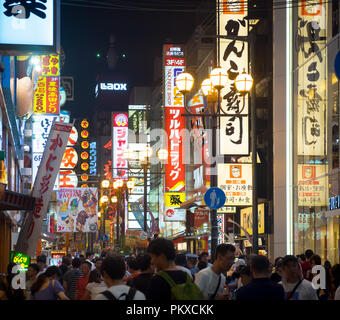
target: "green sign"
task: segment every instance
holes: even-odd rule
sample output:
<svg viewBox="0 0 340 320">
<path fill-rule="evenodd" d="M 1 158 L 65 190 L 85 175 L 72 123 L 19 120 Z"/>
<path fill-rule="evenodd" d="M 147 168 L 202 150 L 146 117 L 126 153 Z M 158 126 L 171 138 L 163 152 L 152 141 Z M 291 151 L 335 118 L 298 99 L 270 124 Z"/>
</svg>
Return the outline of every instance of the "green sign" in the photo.
<svg viewBox="0 0 340 320">
<path fill-rule="evenodd" d="M 22 269 L 23 270 L 27 270 L 30 263 L 30 257 L 21 253 L 13 252 L 11 252 L 11 261 L 17 264 L 20 264 Z"/>
</svg>

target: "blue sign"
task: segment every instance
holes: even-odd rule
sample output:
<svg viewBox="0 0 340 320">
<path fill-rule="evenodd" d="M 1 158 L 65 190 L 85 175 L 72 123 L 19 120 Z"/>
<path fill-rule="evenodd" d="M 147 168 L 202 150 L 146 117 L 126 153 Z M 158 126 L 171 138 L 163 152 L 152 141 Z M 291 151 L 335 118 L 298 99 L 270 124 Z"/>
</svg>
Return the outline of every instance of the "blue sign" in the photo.
<svg viewBox="0 0 340 320">
<path fill-rule="evenodd" d="M 108 236 L 104 234 L 104 235 L 101 236 L 101 240 L 104 242 L 108 241 Z"/>
<path fill-rule="evenodd" d="M 340 79 L 340 51 L 339 51 L 336 56 L 335 59 L 334 63 L 334 67 L 335 73 L 337 78 Z"/>
<path fill-rule="evenodd" d="M 212 188 L 211 188 L 205 193 L 204 200 L 206 204 L 210 209 L 214 209 L 216 210 L 224 206 L 226 199 L 226 198 L 225 194 L 223 190 L 219 188 L 214 187 Z"/>
</svg>

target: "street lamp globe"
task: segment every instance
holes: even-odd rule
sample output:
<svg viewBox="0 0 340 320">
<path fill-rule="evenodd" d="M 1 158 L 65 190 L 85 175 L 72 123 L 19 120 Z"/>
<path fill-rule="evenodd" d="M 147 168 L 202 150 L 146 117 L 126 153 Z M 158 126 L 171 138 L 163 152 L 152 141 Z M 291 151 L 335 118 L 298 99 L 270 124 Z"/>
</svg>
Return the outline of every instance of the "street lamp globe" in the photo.
<svg viewBox="0 0 340 320">
<path fill-rule="evenodd" d="M 110 183 L 109 180 L 102 180 L 101 184 L 102 188 L 109 188 Z"/>
<path fill-rule="evenodd" d="M 201 89 L 203 93 L 204 96 L 209 96 L 213 94 L 215 90 L 215 89 L 213 85 L 212 80 L 210 78 L 206 78 L 208 79 L 203 80 L 201 84 Z"/>
<path fill-rule="evenodd" d="M 126 159 L 131 159 L 132 153 L 133 152 L 129 149 L 125 149 L 123 152 L 123 157 Z"/>
<path fill-rule="evenodd" d="M 117 203 L 118 201 L 117 196 L 112 196 L 111 199 L 112 204 L 113 203 Z"/>
<path fill-rule="evenodd" d="M 251 89 L 253 85 L 253 78 L 248 74 L 244 71 L 236 77 L 235 82 L 235 86 L 238 92 L 242 93 L 240 94 L 245 94 L 249 92 Z"/>
<path fill-rule="evenodd" d="M 134 189 L 135 183 L 133 180 L 129 180 L 127 183 L 128 190 L 129 188 L 130 190 Z"/>
<path fill-rule="evenodd" d="M 228 80 L 228 75 L 227 70 L 219 67 L 213 69 L 210 74 L 210 78 L 215 89 L 219 90 L 223 89 L 226 85 Z"/>
<path fill-rule="evenodd" d="M 163 161 L 162 160 L 164 161 L 168 159 L 168 150 L 164 149 L 159 149 L 157 153 L 157 155 L 159 159 L 159 160 Z"/>
<path fill-rule="evenodd" d="M 117 179 L 117 186 L 119 187 L 123 187 L 124 183 L 123 180 L 119 179 L 118 181 Z"/>
<path fill-rule="evenodd" d="M 180 92 L 184 94 L 189 92 L 192 88 L 194 83 L 194 79 L 192 75 L 188 73 L 184 72 L 183 72 L 176 77 L 175 81 L 176 85 Z"/>
<path fill-rule="evenodd" d="M 108 202 L 109 200 L 108 196 L 105 195 L 100 198 L 100 202 L 103 204 Z"/>
</svg>

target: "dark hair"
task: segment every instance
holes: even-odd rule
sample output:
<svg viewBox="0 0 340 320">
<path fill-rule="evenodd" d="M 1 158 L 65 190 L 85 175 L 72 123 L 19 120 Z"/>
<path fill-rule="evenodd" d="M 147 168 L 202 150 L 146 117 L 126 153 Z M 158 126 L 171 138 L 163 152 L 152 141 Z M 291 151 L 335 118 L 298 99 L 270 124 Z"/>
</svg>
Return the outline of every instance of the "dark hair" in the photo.
<svg viewBox="0 0 340 320">
<path fill-rule="evenodd" d="M 86 252 L 86 258 L 90 257 L 90 256 L 94 254 L 91 252 Z"/>
<path fill-rule="evenodd" d="M 27 267 L 31 267 L 36 273 L 39 273 L 40 269 L 38 265 L 36 263 L 32 263 Z"/>
<path fill-rule="evenodd" d="M 80 268 L 81 264 L 81 260 L 78 258 L 74 258 L 72 262 L 72 267 L 75 268 Z"/>
<path fill-rule="evenodd" d="M 207 262 L 205 261 L 199 261 L 197 265 L 198 269 L 201 270 L 206 268 L 207 266 Z"/>
<path fill-rule="evenodd" d="M 201 259 L 205 256 L 209 256 L 208 252 L 202 252 L 198 257 L 199 261 L 201 261 Z"/>
<path fill-rule="evenodd" d="M 234 280 L 238 278 L 240 278 L 240 273 L 236 271 L 235 270 L 232 274 L 232 279 Z"/>
<path fill-rule="evenodd" d="M 306 261 L 306 257 L 305 254 L 301 254 L 300 256 L 299 254 L 299 258 L 303 261 Z"/>
<path fill-rule="evenodd" d="M 94 282 L 97 283 L 101 283 L 101 273 L 96 269 L 94 269 L 94 270 L 90 272 L 89 279 L 88 283 Z"/>
<path fill-rule="evenodd" d="M 314 264 L 317 265 L 321 265 L 322 261 L 321 263 L 321 257 L 318 255 L 314 255 L 310 258 L 310 262 L 314 261 Z"/>
<path fill-rule="evenodd" d="M 156 239 L 151 241 L 147 249 L 147 253 L 153 254 L 157 256 L 164 254 L 166 258 L 170 261 L 175 259 L 176 253 L 173 242 L 164 238 L 158 238 Z"/>
<path fill-rule="evenodd" d="M 174 261 L 176 265 L 183 266 L 185 266 L 187 264 L 186 255 L 184 254 L 177 254 Z"/>
<path fill-rule="evenodd" d="M 45 256 L 44 254 L 37 257 L 37 263 L 40 262 L 44 263 L 45 265 L 47 260 L 46 254 Z"/>
<path fill-rule="evenodd" d="M 225 243 L 218 245 L 216 249 L 216 259 L 218 258 L 218 254 L 219 255 L 225 256 L 228 252 L 235 252 L 235 247 L 233 245 L 229 244 L 223 244 Z"/>
<path fill-rule="evenodd" d="M 108 257 L 104 259 L 102 264 L 101 267 L 101 272 L 103 276 L 104 275 L 104 271 L 112 280 L 119 280 L 123 278 L 125 274 L 126 270 L 125 262 L 124 261 L 121 257 L 115 256 L 108 256 Z"/>
<path fill-rule="evenodd" d="M 260 255 L 256 255 L 258 256 L 253 257 L 251 261 L 251 267 L 254 272 L 258 274 L 267 274 L 269 269 L 270 264 L 268 258 L 264 256 Z"/>
<path fill-rule="evenodd" d="M 139 270 L 139 268 L 136 258 L 130 257 L 127 260 L 127 265 L 130 269 L 135 270 Z"/>
<path fill-rule="evenodd" d="M 69 266 L 71 265 L 71 261 L 70 257 L 66 256 L 63 256 L 62 259 L 62 264 L 66 264 L 64 265 Z"/>
<path fill-rule="evenodd" d="M 340 264 L 335 264 L 331 269 L 331 273 L 333 277 L 333 285 L 334 283 L 335 288 L 339 287 L 340 283 Z"/>
<path fill-rule="evenodd" d="M 240 265 L 239 271 L 238 271 L 241 277 L 242 274 L 243 275 L 251 276 L 251 271 L 249 266 L 242 265 L 241 267 Z"/>
<path fill-rule="evenodd" d="M 281 263 L 282 263 L 282 266 L 286 266 L 291 262 L 298 263 L 298 259 L 295 256 L 291 255 L 286 255 L 283 259 Z"/>
<path fill-rule="evenodd" d="M 46 281 L 47 277 L 46 273 L 43 273 L 39 275 L 36 281 L 32 284 L 31 289 L 31 294 L 33 297 L 35 293 L 38 292 L 44 283 Z"/>
<path fill-rule="evenodd" d="M 326 260 L 324 263 L 324 265 L 325 269 L 326 269 L 330 270 L 332 266 L 330 262 L 331 261 Z"/>
<path fill-rule="evenodd" d="M 51 266 L 46 269 L 45 274 L 47 277 L 51 277 L 55 275 L 56 275 L 60 278 L 62 274 L 60 268 L 56 266 Z"/>
<path fill-rule="evenodd" d="M 137 256 L 136 260 L 139 268 L 142 272 L 148 270 L 150 268 L 151 264 L 151 256 L 148 254 L 141 254 Z"/>
<path fill-rule="evenodd" d="M 314 254 L 314 253 L 311 249 L 307 249 L 305 252 L 305 256 L 307 260 L 308 259 L 311 258 Z"/>
<path fill-rule="evenodd" d="M 274 262 L 274 263 L 275 268 L 278 264 L 283 258 L 284 257 L 279 256 L 281 257 L 277 257 Z"/>
<path fill-rule="evenodd" d="M 88 260 L 87 262 L 86 260 L 82 262 L 82 266 L 83 264 L 87 264 L 89 266 L 90 270 L 92 269 L 92 265 Z"/>
</svg>

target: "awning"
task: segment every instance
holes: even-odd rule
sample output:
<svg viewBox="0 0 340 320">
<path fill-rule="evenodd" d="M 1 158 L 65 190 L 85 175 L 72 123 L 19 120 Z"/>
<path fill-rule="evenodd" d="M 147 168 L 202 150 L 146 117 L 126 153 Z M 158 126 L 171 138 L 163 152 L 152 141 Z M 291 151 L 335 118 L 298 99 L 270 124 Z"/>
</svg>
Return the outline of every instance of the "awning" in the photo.
<svg viewBox="0 0 340 320">
<path fill-rule="evenodd" d="M 13 191 L 5 190 L 5 185 L 1 184 L 0 185 L 0 210 L 8 210 L 6 211 L 14 210 L 26 210 L 30 211 L 34 209 L 36 198 L 20 193 L 14 192 Z"/>
</svg>

